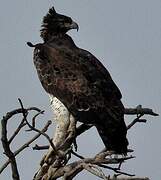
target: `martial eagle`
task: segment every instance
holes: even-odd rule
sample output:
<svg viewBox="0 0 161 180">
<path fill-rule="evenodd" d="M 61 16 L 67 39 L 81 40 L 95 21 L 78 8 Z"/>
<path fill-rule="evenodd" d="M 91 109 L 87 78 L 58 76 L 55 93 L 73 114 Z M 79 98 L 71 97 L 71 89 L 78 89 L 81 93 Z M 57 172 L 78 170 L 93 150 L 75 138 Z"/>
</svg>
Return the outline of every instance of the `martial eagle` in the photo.
<svg viewBox="0 0 161 180">
<path fill-rule="evenodd" d="M 122 94 L 112 79 L 108 71 L 96 57 L 86 50 L 77 47 L 71 37 L 66 33 L 72 29 L 78 29 L 78 25 L 70 17 L 59 14 L 55 11 L 54 7 L 52 7 L 43 19 L 41 32 L 41 36 L 44 42 L 34 46 L 34 63 L 37 70 L 38 76 L 45 91 L 57 99 L 57 103 L 61 103 L 71 113 L 75 120 L 87 124 L 91 124 L 95 126 L 107 150 L 115 151 L 118 154 L 126 154 L 128 142 L 126 137 L 127 131 L 124 119 L 124 107 L 121 101 Z"/>
</svg>

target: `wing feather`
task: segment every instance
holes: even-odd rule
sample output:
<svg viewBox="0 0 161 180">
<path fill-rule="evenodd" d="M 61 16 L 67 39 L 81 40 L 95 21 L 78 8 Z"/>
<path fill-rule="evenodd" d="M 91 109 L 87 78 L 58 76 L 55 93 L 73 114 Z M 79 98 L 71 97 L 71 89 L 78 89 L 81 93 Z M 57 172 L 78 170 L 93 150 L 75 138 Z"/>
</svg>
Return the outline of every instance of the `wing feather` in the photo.
<svg viewBox="0 0 161 180">
<path fill-rule="evenodd" d="M 86 124 L 91 124 L 95 125 L 105 145 L 111 149 L 115 150 L 119 153 L 126 152 L 128 142 L 126 138 L 126 126 L 124 122 L 124 107 L 121 101 L 121 95 L 120 91 L 112 79 L 109 73 L 103 65 L 97 59 L 97 58 L 87 51 L 76 47 L 73 49 L 67 46 L 61 47 L 54 46 L 46 43 L 37 48 L 37 46 L 34 51 L 34 63 L 36 67 L 38 74 L 40 80 L 45 90 L 60 100 L 67 108 L 77 120 Z"/>
</svg>

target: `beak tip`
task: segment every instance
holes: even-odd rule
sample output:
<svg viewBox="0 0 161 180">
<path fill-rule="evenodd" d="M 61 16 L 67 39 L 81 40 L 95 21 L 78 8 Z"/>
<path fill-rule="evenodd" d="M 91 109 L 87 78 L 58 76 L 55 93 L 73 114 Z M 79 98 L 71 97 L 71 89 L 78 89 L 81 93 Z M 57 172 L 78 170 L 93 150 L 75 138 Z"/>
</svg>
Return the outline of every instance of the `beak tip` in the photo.
<svg viewBox="0 0 161 180">
<path fill-rule="evenodd" d="M 72 24 L 71 29 L 76 29 L 78 33 L 79 27 L 77 23 L 73 21 Z"/>
</svg>

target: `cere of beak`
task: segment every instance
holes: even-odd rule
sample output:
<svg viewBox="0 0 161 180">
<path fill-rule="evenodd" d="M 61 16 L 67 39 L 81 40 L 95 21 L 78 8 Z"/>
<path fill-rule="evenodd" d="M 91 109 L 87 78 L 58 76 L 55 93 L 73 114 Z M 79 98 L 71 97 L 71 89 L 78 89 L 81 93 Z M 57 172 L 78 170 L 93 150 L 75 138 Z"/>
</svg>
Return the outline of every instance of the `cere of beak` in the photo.
<svg viewBox="0 0 161 180">
<path fill-rule="evenodd" d="M 79 28 L 79 27 L 77 23 L 73 21 L 71 25 L 70 24 L 70 29 L 76 29 L 78 32 Z"/>
</svg>

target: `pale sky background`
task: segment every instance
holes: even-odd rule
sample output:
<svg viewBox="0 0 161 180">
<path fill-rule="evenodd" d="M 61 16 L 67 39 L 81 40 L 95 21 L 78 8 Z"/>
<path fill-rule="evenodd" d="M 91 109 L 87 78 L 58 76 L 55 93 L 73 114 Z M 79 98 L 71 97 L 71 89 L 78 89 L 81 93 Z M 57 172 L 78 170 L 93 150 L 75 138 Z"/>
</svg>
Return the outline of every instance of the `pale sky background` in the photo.
<svg viewBox="0 0 161 180">
<path fill-rule="evenodd" d="M 48 97 L 39 82 L 32 60 L 32 49 L 26 46 L 26 41 L 31 41 L 34 43 L 42 42 L 39 36 L 39 31 L 43 15 L 47 13 L 48 9 L 54 5 L 58 12 L 72 17 L 79 25 L 80 29 L 78 32 L 72 30 L 70 33 L 77 45 L 92 52 L 107 67 L 116 83 L 121 90 L 125 107 L 136 107 L 139 103 L 146 107 L 153 108 L 155 112 L 161 114 L 161 18 L 161 0 L 77 0 L 57 0 L 53 1 L 35 0 L 1 0 L 0 7 L 0 37 L 1 41 L 0 46 L 0 79 L 1 85 L 0 92 L 0 118 L 7 112 L 19 107 L 17 98 L 22 98 L 25 106 L 35 106 L 46 110 L 45 116 L 41 116 L 42 122 L 51 119 Z M 148 124 L 137 124 L 128 134 L 130 146 L 128 146 L 136 151 L 132 154 L 137 158 L 127 162 L 123 167 L 124 171 L 141 176 L 147 176 L 154 180 L 161 180 L 161 122 L 160 117 L 156 118 L 148 116 Z M 34 173 L 38 168 L 39 162 L 44 152 L 32 152 L 32 146 L 17 157 L 19 171 L 22 179 L 27 180 L 32 179 Z M 97 152 L 102 149 L 103 145 L 94 128 L 78 139 L 79 153 L 85 156 L 89 156 Z M 12 146 L 15 149 L 30 137 L 30 133 L 23 133 Z M 10 167 L 0 176 L 0 180 L 11 180 Z M 99 179 L 87 173 L 78 176 L 76 179 Z M 9 127 L 9 131 L 12 131 L 18 118 L 12 119 L 13 123 Z M 0 145 L 0 164 L 4 162 L 5 156 L 2 156 L 2 148 Z M 41 145 L 46 144 L 46 140 L 43 138 L 36 142 Z M 128 124 L 132 118 L 126 118 Z"/>
</svg>

